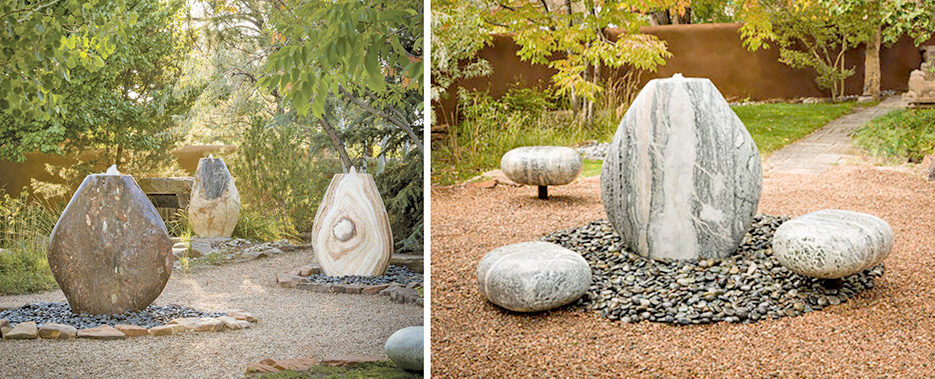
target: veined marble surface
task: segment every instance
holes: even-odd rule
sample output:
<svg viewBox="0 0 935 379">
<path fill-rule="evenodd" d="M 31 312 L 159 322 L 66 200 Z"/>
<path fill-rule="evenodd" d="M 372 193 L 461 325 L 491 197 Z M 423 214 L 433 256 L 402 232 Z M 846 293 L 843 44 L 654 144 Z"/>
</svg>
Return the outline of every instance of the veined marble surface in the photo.
<svg viewBox="0 0 935 379">
<path fill-rule="evenodd" d="M 358 174 L 353 170 L 348 174 L 339 174 L 334 176 L 321 202 L 314 221 L 312 233 L 312 245 L 319 264 L 326 275 L 333 276 L 356 275 L 366 275 L 375 276 L 382 275 L 387 269 L 393 248 L 393 239 L 388 216 L 383 202 L 372 176 L 368 174 Z"/>
<path fill-rule="evenodd" d="M 758 150 L 746 128 L 710 80 L 703 78 L 673 78 L 651 80 L 638 95 L 623 118 L 610 145 L 601 175 L 602 199 L 609 219 L 627 246 L 642 255 L 655 258 L 683 259 L 724 257 L 730 255 L 741 243 L 758 205 L 761 190 L 762 170 Z"/>
<path fill-rule="evenodd" d="M 512 149 L 501 158 L 501 169 L 508 178 L 518 183 L 529 185 L 547 186 L 568 184 L 575 180 L 582 170 L 582 159 L 575 149 L 557 146 L 529 146 Z"/>
<path fill-rule="evenodd" d="M 845 210 L 819 210 L 787 221 L 778 228 L 773 240 L 773 250 L 777 259 L 783 266 L 800 275 L 826 279 L 842 278 L 862 271 L 881 263 L 889 255 L 894 243 L 893 230 L 887 222 L 873 215 Z"/>
</svg>

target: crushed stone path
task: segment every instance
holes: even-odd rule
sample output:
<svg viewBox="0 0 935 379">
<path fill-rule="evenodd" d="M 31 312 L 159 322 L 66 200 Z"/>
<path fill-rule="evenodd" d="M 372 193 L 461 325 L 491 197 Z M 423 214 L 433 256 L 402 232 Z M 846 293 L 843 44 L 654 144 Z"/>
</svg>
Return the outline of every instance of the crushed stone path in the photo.
<svg viewBox="0 0 935 379">
<path fill-rule="evenodd" d="M 851 135 L 860 127 L 873 118 L 880 116 L 898 108 L 906 107 L 898 94 L 885 99 L 875 106 L 863 108 L 835 119 L 824 126 L 798 141 L 788 145 L 776 151 L 763 161 L 764 174 L 774 173 L 805 174 L 817 175 L 824 172 L 833 166 L 845 163 L 855 156 L 850 154 L 852 146 L 852 140 Z"/>
<path fill-rule="evenodd" d="M 81 339 L 69 341 L 25 340 L 0 340 L 0 378 L 243 378 L 247 367 L 264 359 L 322 358 L 328 356 L 355 354 L 385 356 L 384 345 L 392 333 L 405 327 L 424 325 L 423 307 L 413 304 L 396 304 L 386 296 L 321 293 L 277 287 L 275 281 L 277 274 L 290 268 L 312 263 L 314 259 L 311 250 L 300 250 L 267 258 L 200 269 L 189 272 L 174 271 L 163 293 L 153 303 L 159 305 L 177 304 L 205 310 L 243 309 L 257 317 L 259 322 L 249 329 L 207 333 L 191 332 L 173 336 L 129 338 L 125 340 L 107 341 Z M 61 290 L 28 295 L 0 296 L 0 305 L 65 301 Z"/>
</svg>

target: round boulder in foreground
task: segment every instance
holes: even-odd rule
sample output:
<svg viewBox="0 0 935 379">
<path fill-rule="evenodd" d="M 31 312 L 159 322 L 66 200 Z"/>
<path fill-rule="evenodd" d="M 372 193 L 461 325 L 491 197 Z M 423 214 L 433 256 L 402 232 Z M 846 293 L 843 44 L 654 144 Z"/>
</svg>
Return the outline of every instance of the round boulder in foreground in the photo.
<svg viewBox="0 0 935 379">
<path fill-rule="evenodd" d="M 406 370 L 419 371 L 424 371 L 423 357 L 424 349 L 424 326 L 412 326 L 398 330 L 389 337 L 385 344 L 385 352 L 390 359 L 400 367 Z"/>
<path fill-rule="evenodd" d="M 582 159 L 576 150 L 567 147 L 551 146 L 528 146 L 514 149 L 506 153 L 501 159 L 501 169 L 509 179 L 521 184 L 544 186 L 562 185 L 570 183 L 575 180 L 582 170 Z"/>
<path fill-rule="evenodd" d="M 588 289 L 591 283 L 591 270 L 586 260 L 579 254 L 556 244 L 536 241 L 516 244 L 500 247 L 486 254 L 479 263 L 476 272 L 480 292 L 493 303 L 509 310 L 520 312 L 537 312 L 562 306 L 571 303 L 583 295 Z"/>
<path fill-rule="evenodd" d="M 870 214 L 841 210 L 822 210 L 795 218 L 784 223 L 777 231 L 773 240 L 773 251 L 780 264 L 799 275 L 825 279 L 833 279 L 842 278 L 862 271 L 882 263 L 892 249 L 894 239 L 893 230 L 886 221 Z"/>
</svg>

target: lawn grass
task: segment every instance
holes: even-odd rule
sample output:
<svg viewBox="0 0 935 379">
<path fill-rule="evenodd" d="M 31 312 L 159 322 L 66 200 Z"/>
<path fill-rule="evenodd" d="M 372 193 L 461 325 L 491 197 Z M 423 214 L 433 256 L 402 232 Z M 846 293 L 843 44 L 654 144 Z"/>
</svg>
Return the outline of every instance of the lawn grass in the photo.
<svg viewBox="0 0 935 379">
<path fill-rule="evenodd" d="M 834 104 L 798 104 L 776 103 L 732 106 L 732 108 L 746 126 L 757 146 L 761 155 L 767 155 L 787 145 L 800 139 L 834 119 L 847 113 L 856 106 L 854 101 Z"/>
<path fill-rule="evenodd" d="M 319 366 L 313 366 L 309 371 L 284 371 L 277 373 L 249 376 L 249 378 L 276 379 L 343 379 L 358 378 L 362 379 L 367 378 L 406 379 L 422 378 L 424 376 L 402 370 L 392 362 L 374 362 L 372 363 L 365 363 L 357 365 L 352 368 Z"/>
<path fill-rule="evenodd" d="M 578 176 L 583 178 L 597 176 L 601 174 L 601 172 L 603 161 L 599 160 L 595 160 L 585 159 L 583 162 L 583 166 L 581 174 Z"/>
</svg>

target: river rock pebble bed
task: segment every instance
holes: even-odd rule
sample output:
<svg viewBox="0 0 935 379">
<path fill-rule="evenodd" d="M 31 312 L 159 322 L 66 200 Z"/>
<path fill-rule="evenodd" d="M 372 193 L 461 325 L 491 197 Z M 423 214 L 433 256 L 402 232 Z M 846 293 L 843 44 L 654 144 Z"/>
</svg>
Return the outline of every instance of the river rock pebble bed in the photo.
<svg viewBox="0 0 935 379">
<path fill-rule="evenodd" d="M 48 323 L 69 325 L 79 329 L 92 328 L 104 324 L 112 326 L 119 324 L 137 325 L 146 329 L 167 324 L 170 321 L 177 318 L 198 317 L 210 317 L 214 318 L 227 315 L 226 313 L 214 312 L 204 312 L 183 306 L 173 305 L 159 306 L 151 305 L 142 311 L 111 315 L 90 315 L 86 313 L 77 314 L 72 312 L 67 302 L 43 302 L 41 303 L 27 304 L 21 307 L 0 312 L 0 319 L 6 319 L 12 324 L 33 321 L 39 326 Z"/>
<path fill-rule="evenodd" d="M 314 274 L 308 276 L 309 281 L 313 283 L 328 284 L 345 284 L 368 285 L 377 285 L 395 283 L 406 286 L 412 283 L 423 283 L 424 278 L 423 274 L 416 273 L 404 266 L 389 265 L 384 275 L 378 276 L 353 275 L 341 276 L 329 276 L 322 273 Z"/>
<path fill-rule="evenodd" d="M 884 274 L 882 264 L 848 277 L 839 282 L 830 282 L 798 275 L 780 265 L 772 253 L 771 241 L 777 227 L 789 218 L 765 215 L 757 215 L 736 254 L 722 259 L 680 260 L 660 260 L 648 259 L 623 249 L 619 237 L 607 220 L 593 221 L 582 227 L 558 231 L 545 236 L 543 240 L 560 244 L 583 255 L 592 269 L 592 286 L 577 304 L 598 312 L 604 317 L 625 322 L 651 321 L 685 325 L 719 322 L 743 323 L 796 316 L 843 303 L 861 291 L 872 288 L 874 279 Z"/>
</svg>

